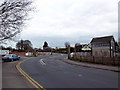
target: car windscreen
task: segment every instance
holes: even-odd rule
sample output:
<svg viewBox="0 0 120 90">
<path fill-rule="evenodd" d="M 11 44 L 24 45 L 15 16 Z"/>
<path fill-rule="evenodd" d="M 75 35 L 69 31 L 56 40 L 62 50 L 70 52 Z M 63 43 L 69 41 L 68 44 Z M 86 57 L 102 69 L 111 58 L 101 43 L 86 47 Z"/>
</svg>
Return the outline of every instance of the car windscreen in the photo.
<svg viewBox="0 0 120 90">
<path fill-rule="evenodd" d="M 6 55 L 3 57 L 11 57 L 11 55 Z"/>
</svg>

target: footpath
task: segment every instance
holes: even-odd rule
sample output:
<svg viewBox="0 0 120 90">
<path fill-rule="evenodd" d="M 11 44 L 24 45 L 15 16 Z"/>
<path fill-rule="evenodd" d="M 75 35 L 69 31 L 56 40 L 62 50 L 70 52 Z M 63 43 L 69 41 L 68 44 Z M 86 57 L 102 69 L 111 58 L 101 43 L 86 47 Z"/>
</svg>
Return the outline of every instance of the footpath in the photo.
<svg viewBox="0 0 120 90">
<path fill-rule="evenodd" d="M 70 60 L 66 58 L 62 61 L 69 63 L 69 64 L 78 65 L 80 66 L 94 68 L 99 69 L 112 71 L 116 72 L 120 72 L 120 67 L 116 66 L 110 66 L 98 64 L 94 64 L 90 63 L 81 62 Z"/>
</svg>

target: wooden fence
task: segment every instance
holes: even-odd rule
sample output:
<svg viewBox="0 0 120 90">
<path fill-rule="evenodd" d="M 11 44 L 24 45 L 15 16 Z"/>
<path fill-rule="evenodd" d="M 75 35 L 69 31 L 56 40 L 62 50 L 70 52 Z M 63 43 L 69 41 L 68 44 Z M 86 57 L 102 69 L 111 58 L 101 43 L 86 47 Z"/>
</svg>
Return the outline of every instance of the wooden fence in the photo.
<svg viewBox="0 0 120 90">
<path fill-rule="evenodd" d="M 74 56 L 70 59 L 82 62 L 94 63 L 99 64 L 109 65 L 120 66 L 120 57 L 95 57 L 91 56 L 87 57 L 78 56 Z"/>
<path fill-rule="evenodd" d="M 25 55 L 27 53 L 25 52 L 11 52 L 10 54 L 22 55 Z"/>
</svg>

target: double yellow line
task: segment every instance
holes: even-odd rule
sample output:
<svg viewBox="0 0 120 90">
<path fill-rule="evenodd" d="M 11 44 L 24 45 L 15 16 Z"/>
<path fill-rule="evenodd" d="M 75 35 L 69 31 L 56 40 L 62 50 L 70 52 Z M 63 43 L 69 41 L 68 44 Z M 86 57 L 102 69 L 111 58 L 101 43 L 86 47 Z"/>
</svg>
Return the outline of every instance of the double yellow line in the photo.
<svg viewBox="0 0 120 90">
<path fill-rule="evenodd" d="M 29 59 L 27 59 L 20 61 L 16 66 L 16 67 L 21 74 L 32 84 L 35 88 L 42 88 L 40 89 L 45 90 L 45 88 L 44 88 L 37 82 L 26 73 L 24 72 L 20 66 L 20 64 Z"/>
</svg>

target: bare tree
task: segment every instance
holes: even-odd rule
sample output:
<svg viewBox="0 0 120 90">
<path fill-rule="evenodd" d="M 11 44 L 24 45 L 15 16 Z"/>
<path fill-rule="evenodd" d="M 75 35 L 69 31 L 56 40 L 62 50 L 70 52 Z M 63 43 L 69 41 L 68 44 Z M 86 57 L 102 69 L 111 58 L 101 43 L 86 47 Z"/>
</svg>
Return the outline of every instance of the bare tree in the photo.
<svg viewBox="0 0 120 90">
<path fill-rule="evenodd" d="M 79 46 L 80 44 L 81 43 L 76 43 L 75 46 Z"/>
<path fill-rule="evenodd" d="M 28 18 L 27 18 L 29 13 L 33 8 L 31 7 L 32 1 L 28 0 L 4 0 L 0 1 L 1 2 L 2 2 L 0 5 L 0 42 L 2 42 L 2 41 L 7 39 L 11 39 L 17 35 L 17 34 L 21 32 L 22 28 L 22 27 L 24 24 L 26 20 L 28 20 Z"/>
<path fill-rule="evenodd" d="M 65 42 L 65 46 L 67 50 L 68 55 L 68 59 L 70 59 L 70 43 L 69 42 Z"/>
<path fill-rule="evenodd" d="M 69 42 L 65 42 L 65 46 L 67 49 L 70 44 Z"/>
<path fill-rule="evenodd" d="M 31 41 L 27 40 L 23 40 L 19 41 L 16 45 L 16 48 L 22 51 L 22 50 L 25 51 L 32 51 L 32 45 Z"/>
</svg>

